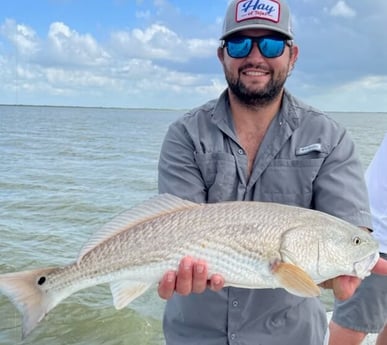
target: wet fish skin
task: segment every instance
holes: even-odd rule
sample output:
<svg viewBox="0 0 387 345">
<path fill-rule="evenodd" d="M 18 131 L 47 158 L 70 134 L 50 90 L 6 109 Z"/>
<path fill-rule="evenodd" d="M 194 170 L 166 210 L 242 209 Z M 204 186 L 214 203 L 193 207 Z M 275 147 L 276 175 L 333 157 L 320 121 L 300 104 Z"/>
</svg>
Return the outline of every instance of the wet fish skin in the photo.
<svg viewBox="0 0 387 345">
<path fill-rule="evenodd" d="M 7 295 L 23 315 L 22 338 L 31 332 L 47 313 L 68 296 L 82 289 L 104 283 L 110 284 L 115 307 L 120 310 L 158 281 L 167 270 L 176 269 L 182 257 L 188 255 L 207 260 L 210 275 L 219 272 L 225 279 L 226 285 L 247 288 L 284 288 L 291 292 L 305 297 L 318 295 L 320 291 L 316 284 L 339 275 L 353 275 L 362 278 L 368 275 L 378 259 L 378 244 L 367 232 L 329 215 L 307 209 L 270 203 L 250 202 L 231 202 L 212 204 L 197 204 L 169 195 L 160 195 L 118 216 L 101 228 L 83 248 L 76 262 L 65 267 L 44 269 L 0 275 L 0 291 Z"/>
</svg>

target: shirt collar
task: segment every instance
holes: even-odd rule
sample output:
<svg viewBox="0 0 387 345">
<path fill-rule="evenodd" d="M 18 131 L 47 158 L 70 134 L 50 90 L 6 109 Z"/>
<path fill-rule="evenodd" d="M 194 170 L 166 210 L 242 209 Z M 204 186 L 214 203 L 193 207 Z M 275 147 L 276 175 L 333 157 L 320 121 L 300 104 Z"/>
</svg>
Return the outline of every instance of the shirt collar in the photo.
<svg viewBox="0 0 387 345">
<path fill-rule="evenodd" d="M 217 101 L 213 110 L 212 116 L 213 122 L 217 124 L 223 131 L 230 135 L 230 130 L 233 134 L 235 133 L 233 123 L 231 111 L 229 102 L 228 92 L 226 88 L 221 94 Z M 300 122 L 300 118 L 296 109 L 298 108 L 297 104 L 299 103 L 297 99 L 290 94 L 286 88 L 282 99 L 281 107 L 278 113 L 275 118 L 275 121 L 277 121 L 281 124 L 287 123 L 292 130 L 298 127 Z"/>
</svg>

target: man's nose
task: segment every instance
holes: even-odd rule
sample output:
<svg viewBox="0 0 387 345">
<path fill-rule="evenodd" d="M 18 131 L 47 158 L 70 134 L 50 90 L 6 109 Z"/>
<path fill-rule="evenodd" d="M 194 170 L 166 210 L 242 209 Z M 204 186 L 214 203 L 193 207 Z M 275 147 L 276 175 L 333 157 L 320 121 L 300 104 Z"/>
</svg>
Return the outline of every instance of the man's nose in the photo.
<svg viewBox="0 0 387 345">
<path fill-rule="evenodd" d="M 258 47 L 257 41 L 252 43 L 253 44 L 252 48 L 248 56 L 248 58 L 260 59 L 263 60 L 264 58 L 264 57 L 261 53 Z"/>
</svg>

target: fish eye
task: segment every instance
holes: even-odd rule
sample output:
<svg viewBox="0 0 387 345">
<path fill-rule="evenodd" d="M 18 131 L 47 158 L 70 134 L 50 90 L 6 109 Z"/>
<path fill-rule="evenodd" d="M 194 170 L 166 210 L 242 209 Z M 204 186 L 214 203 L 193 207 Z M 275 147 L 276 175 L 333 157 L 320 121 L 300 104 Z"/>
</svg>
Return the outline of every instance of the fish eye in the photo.
<svg viewBox="0 0 387 345">
<path fill-rule="evenodd" d="M 354 245 L 360 245 L 362 241 L 361 242 L 361 238 L 357 236 L 356 236 L 354 237 L 353 237 L 352 241 Z"/>
<path fill-rule="evenodd" d="M 39 285 L 43 285 L 45 283 L 46 279 L 47 278 L 43 276 L 39 278 L 38 283 Z"/>
</svg>

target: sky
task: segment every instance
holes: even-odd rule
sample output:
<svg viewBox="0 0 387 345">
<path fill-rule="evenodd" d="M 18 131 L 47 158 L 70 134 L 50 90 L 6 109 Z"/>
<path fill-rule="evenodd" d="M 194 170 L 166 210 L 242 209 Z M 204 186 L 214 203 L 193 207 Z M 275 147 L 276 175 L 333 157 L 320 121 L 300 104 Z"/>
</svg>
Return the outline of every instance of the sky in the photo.
<svg viewBox="0 0 387 345">
<path fill-rule="evenodd" d="M 216 55 L 222 23 L 228 0 L 14 0 L 4 3 L 0 12 L 0 104 L 18 104 L 109 107 L 187 109 L 198 106 L 218 96 L 226 87 L 223 71 Z M 387 112 L 387 0 L 288 0 L 292 12 L 295 40 L 300 50 L 299 58 L 286 86 L 296 97 L 317 108 L 327 111 Z"/>
</svg>

